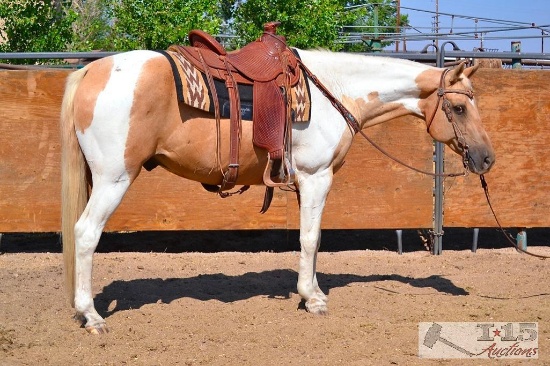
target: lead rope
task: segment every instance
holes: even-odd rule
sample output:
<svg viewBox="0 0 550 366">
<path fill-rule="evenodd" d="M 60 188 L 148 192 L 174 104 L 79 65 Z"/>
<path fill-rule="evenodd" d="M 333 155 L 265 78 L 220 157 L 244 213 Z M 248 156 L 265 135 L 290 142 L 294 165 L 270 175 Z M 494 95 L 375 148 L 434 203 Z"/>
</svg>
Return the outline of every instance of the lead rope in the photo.
<svg viewBox="0 0 550 366">
<path fill-rule="evenodd" d="M 439 174 L 426 171 L 412 166 L 391 155 L 388 153 L 371 139 L 361 130 L 359 132 L 373 147 L 386 156 L 392 160 L 410 169 L 419 173 L 435 177 L 439 176 L 440 177 L 451 177 L 468 176 L 468 171 L 465 166 L 464 172 L 458 173 L 447 173 Z"/>
<path fill-rule="evenodd" d="M 505 230 L 500 223 L 491 203 L 488 187 L 487 183 L 483 174 L 481 173 L 480 178 L 481 185 L 484 191 L 487 202 L 491 211 L 496 222 L 499 227 L 499 229 L 505 237 L 512 245 L 518 251 L 544 260 L 545 259 L 550 258 L 550 256 L 541 255 L 529 252 L 519 247 Z"/>
</svg>

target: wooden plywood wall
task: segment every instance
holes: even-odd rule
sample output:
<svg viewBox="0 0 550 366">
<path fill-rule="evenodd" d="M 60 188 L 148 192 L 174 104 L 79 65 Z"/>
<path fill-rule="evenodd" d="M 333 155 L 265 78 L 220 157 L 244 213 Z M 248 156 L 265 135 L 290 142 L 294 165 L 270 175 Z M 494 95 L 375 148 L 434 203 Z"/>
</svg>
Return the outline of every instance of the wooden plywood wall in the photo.
<svg viewBox="0 0 550 366">
<path fill-rule="evenodd" d="M 503 227 L 550 227 L 550 151 L 549 147 L 550 137 L 550 72 L 542 70 L 514 70 L 480 69 L 472 78 L 482 119 L 492 141 L 496 152 L 496 163 L 486 177 L 493 206 Z M 464 178 L 447 179 L 445 183 L 444 225 L 448 227 L 497 227 L 495 220 L 491 213 L 480 185 L 479 177 L 474 174 Z M 461 163 L 456 159 L 448 159 L 446 166 L 447 171 L 459 169 Z M 453 153 L 447 152 L 447 156 Z"/>
<path fill-rule="evenodd" d="M 60 231 L 60 153 L 58 123 L 61 100 L 67 71 L 2 71 L 0 75 L 0 154 L 0 232 L 25 232 Z M 271 207 L 265 215 L 259 214 L 264 192 L 264 187 L 254 187 L 243 195 L 223 199 L 205 191 L 198 183 L 185 180 L 160 169 L 151 172 L 143 171 L 106 227 L 109 231 L 207 229 L 271 229 L 298 228 L 299 216 L 295 193 L 277 191 Z M 336 176 L 333 190 L 330 195 L 324 219 L 324 228 L 336 228 L 431 227 L 431 179 L 409 171 L 384 157 L 358 138 L 344 166 Z M 396 155 L 425 169 L 431 168 L 431 143 L 420 121 L 413 118 L 395 121 L 370 130 L 369 134 Z"/>
<path fill-rule="evenodd" d="M 0 71 L 0 232 L 31 232 L 60 231 L 60 154 L 58 124 L 60 105 L 67 71 Z M 497 164 L 487 177 L 495 207 L 506 226 L 548 227 L 549 207 L 546 199 L 549 183 L 550 154 L 545 147 L 549 132 L 547 118 L 550 106 L 546 96 L 550 74 L 543 71 L 527 71 L 482 69 L 473 77 L 482 117 L 496 148 Z M 296 229 L 299 224 L 299 212 L 294 192 L 277 191 L 271 207 L 265 215 L 259 214 L 264 192 L 263 187 L 254 187 L 242 195 L 224 199 L 203 190 L 200 184 L 174 176 L 161 169 L 150 172 L 143 171 L 108 224 L 107 231 L 243 229 Z M 345 164 L 336 175 L 323 218 L 323 227 L 332 229 L 403 228 L 430 228 L 433 220 L 432 178 L 408 170 L 379 153 L 360 137 L 356 138 Z M 367 130 L 367 134 L 396 156 L 419 168 L 428 170 L 432 169 L 432 143 L 421 120 L 407 116 Z M 445 183 L 445 226 L 460 226 L 491 227 L 495 225 L 486 205 L 477 175 L 464 178 L 447 179 Z M 460 159 L 448 151 L 446 158 L 446 171 L 460 169 Z"/>
<path fill-rule="evenodd" d="M 66 72 L 32 71 L 0 71 L 0 232 L 11 232 L 58 231 L 60 224 L 59 212 L 60 190 L 60 171 L 59 167 L 60 157 L 58 119 Z"/>
</svg>

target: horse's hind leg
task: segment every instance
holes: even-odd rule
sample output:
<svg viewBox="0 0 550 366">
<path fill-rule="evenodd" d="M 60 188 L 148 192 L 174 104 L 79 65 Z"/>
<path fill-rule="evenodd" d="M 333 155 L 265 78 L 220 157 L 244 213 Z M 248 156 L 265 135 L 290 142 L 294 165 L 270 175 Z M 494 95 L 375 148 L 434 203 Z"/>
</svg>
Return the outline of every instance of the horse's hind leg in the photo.
<svg viewBox="0 0 550 366">
<path fill-rule="evenodd" d="M 328 312 L 327 303 L 328 299 L 319 287 L 316 274 L 316 264 L 321 235 L 320 236 L 321 219 L 325 204 L 327 195 L 332 183 L 332 172 L 328 170 L 313 175 L 299 176 L 300 206 L 300 238 L 301 250 L 298 283 L 298 292 L 305 301 L 306 309 L 310 312 L 316 314 L 325 314 Z"/>
<path fill-rule="evenodd" d="M 131 182 L 129 178 L 125 177 L 114 180 L 94 179 L 94 187 L 89 201 L 82 215 L 75 225 L 75 262 L 76 266 L 75 281 L 75 306 L 77 319 L 85 321 L 85 327 L 88 332 L 96 334 L 108 332 L 104 319 L 99 315 L 94 306 L 92 294 L 92 269 L 93 255 L 104 227 L 108 219 L 120 203 Z"/>
</svg>

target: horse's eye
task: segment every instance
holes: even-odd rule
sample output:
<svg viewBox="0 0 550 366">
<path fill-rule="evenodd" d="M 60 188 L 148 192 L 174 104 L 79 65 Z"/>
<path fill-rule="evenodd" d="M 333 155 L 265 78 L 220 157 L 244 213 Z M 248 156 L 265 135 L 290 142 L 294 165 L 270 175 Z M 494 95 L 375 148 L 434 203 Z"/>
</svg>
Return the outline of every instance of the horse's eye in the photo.
<svg viewBox="0 0 550 366">
<path fill-rule="evenodd" d="M 457 105 L 453 107 L 455 113 L 459 115 L 461 115 L 465 113 L 465 107 L 462 105 Z"/>
</svg>

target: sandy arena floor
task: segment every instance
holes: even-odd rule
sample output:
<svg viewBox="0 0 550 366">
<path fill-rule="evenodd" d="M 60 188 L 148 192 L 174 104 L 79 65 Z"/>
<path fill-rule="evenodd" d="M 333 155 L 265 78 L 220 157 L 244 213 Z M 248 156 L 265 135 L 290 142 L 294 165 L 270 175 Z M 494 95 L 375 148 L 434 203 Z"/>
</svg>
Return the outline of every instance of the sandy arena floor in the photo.
<svg viewBox="0 0 550 366">
<path fill-rule="evenodd" d="M 321 287 L 329 296 L 330 315 L 323 317 L 310 315 L 302 308 L 296 290 L 298 253 L 96 253 L 94 268 L 94 291 L 97 310 L 107 318 L 110 333 L 104 336 L 92 336 L 72 320 L 73 311 L 68 305 L 63 287 L 61 253 L 9 253 L 0 255 L 0 365 L 350 365 L 424 365 L 495 364 L 488 360 L 428 360 L 418 358 L 418 322 L 539 322 L 539 360 L 528 364 L 550 365 L 549 300 L 550 269 L 547 262 L 516 253 L 514 249 L 481 249 L 476 252 L 447 250 L 439 257 L 419 250 L 401 255 L 388 251 L 347 251 L 319 254 L 318 276 Z M 529 360 L 500 360 L 499 365 L 527 364 Z M 550 254 L 549 247 L 535 247 L 536 252 Z"/>
</svg>

